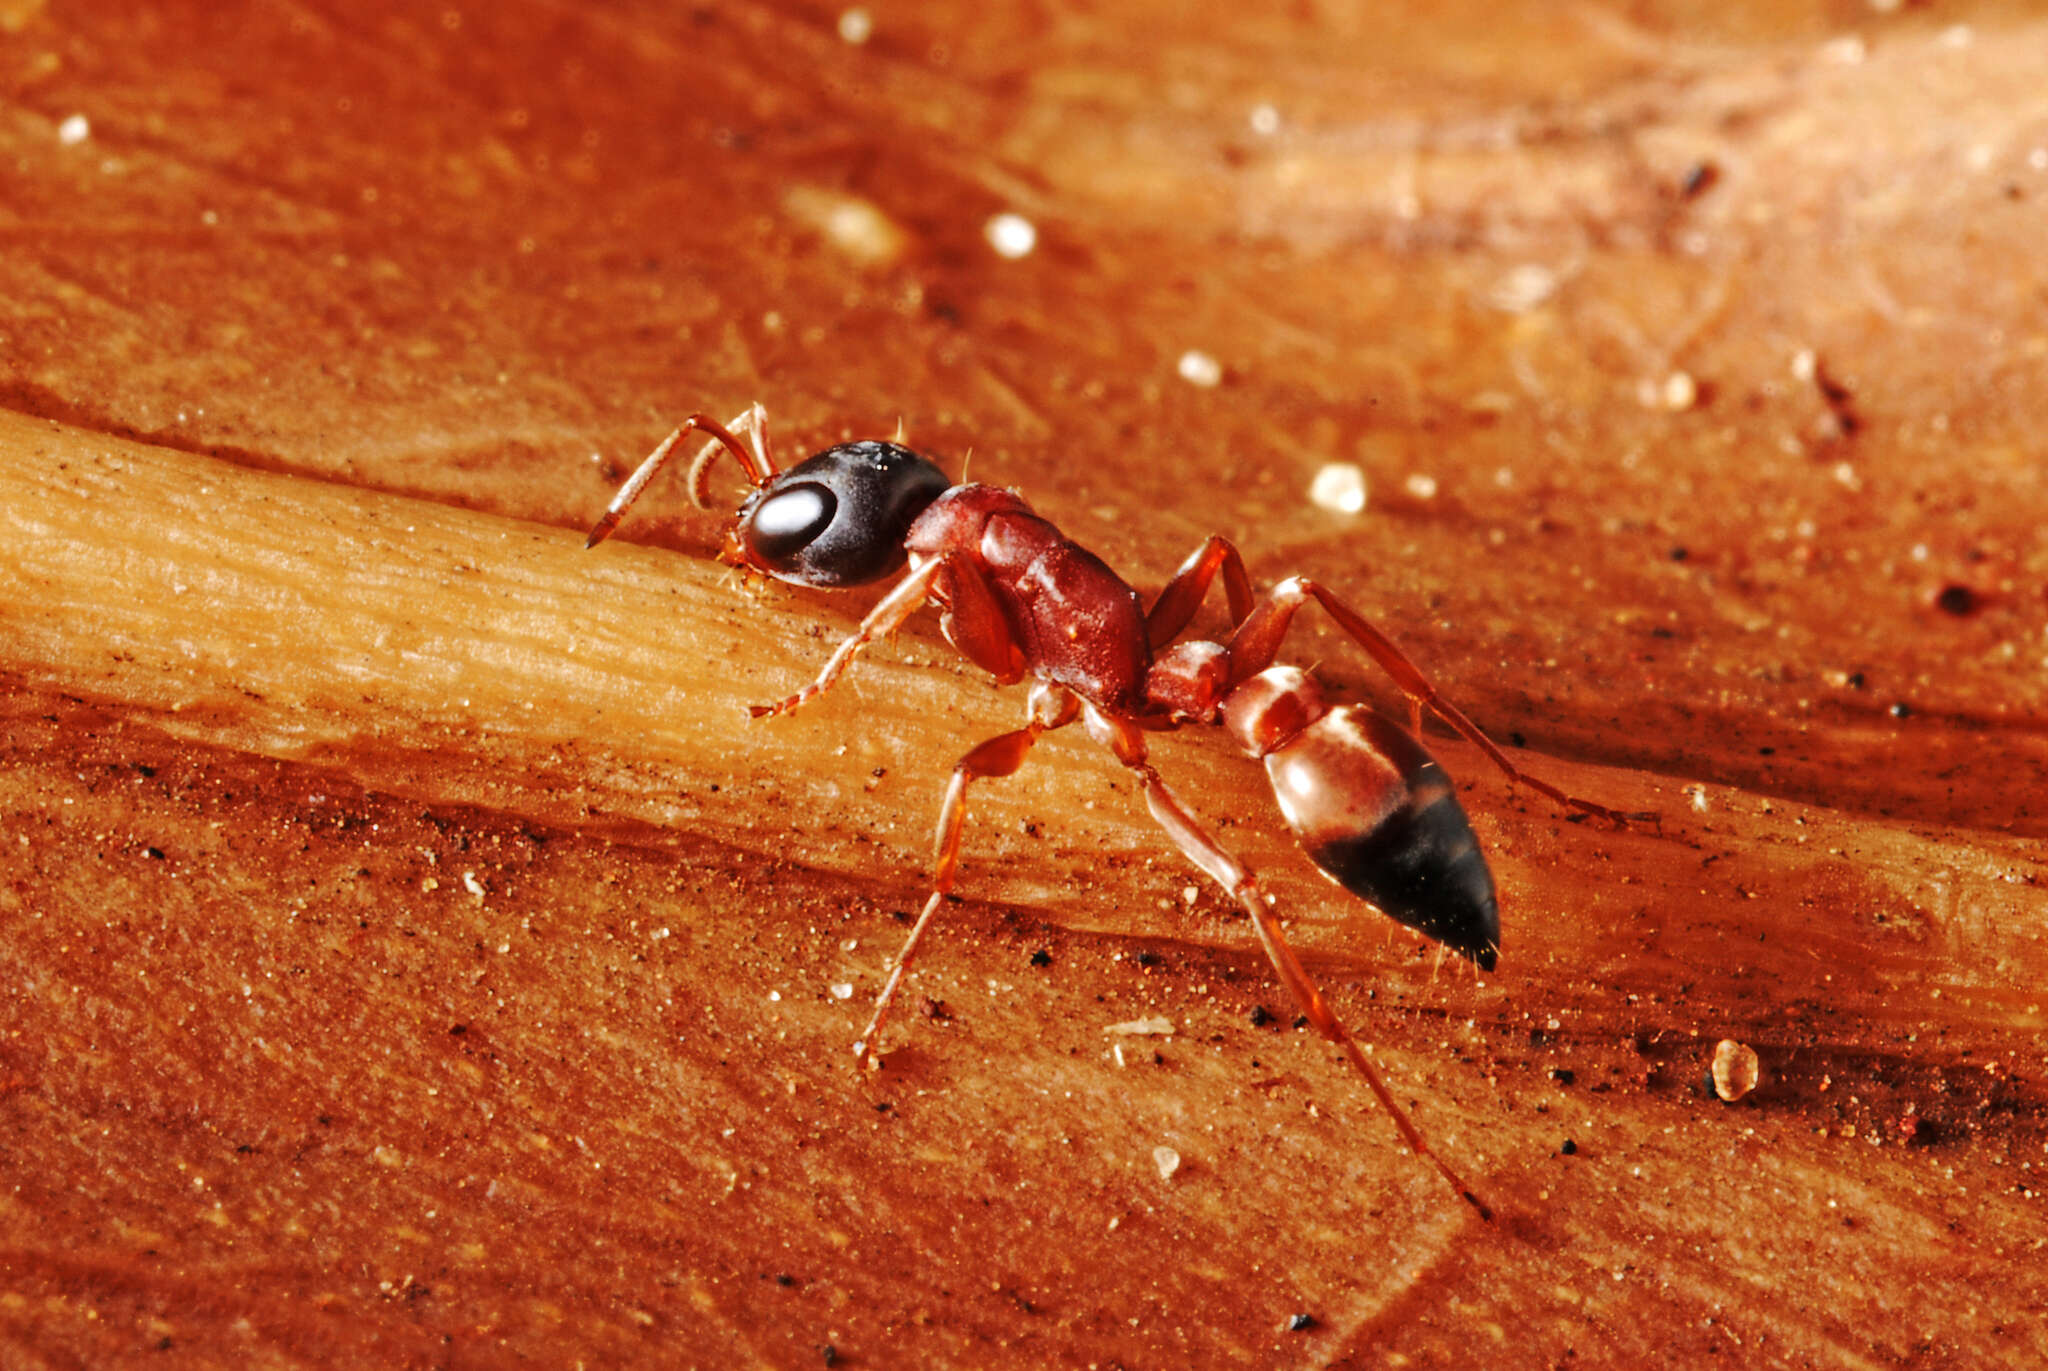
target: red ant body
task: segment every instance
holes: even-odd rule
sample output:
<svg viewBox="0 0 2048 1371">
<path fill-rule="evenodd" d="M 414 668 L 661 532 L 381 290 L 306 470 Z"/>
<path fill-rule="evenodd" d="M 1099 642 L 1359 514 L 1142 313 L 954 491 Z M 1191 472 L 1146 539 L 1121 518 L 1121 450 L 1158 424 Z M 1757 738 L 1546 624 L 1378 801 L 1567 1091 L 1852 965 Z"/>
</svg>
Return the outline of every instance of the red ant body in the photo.
<svg viewBox="0 0 2048 1371">
<path fill-rule="evenodd" d="M 1522 774 L 1380 631 L 1321 585 L 1297 576 L 1256 602 L 1239 552 L 1214 536 L 1177 571 L 1148 610 L 1118 574 L 1003 488 L 953 483 L 931 462 L 892 442 L 840 444 L 782 471 L 771 457 L 760 405 L 726 426 L 695 414 L 659 445 L 622 487 L 587 542 L 602 541 L 688 432 L 710 436 L 689 474 L 692 497 L 704 505 L 703 476 L 721 451 L 739 460 L 754 488 L 727 530 L 720 559 L 795 584 L 826 588 L 872 583 L 910 567 L 804 689 L 777 704 L 752 707 L 754 717 L 787 713 L 831 686 L 865 644 L 894 631 L 929 599 L 939 604 L 946 638 L 1003 684 L 1034 676 L 1025 727 L 979 744 L 957 763 L 940 812 L 933 890 L 905 943 L 855 1051 L 863 1062 L 872 1051 L 892 997 L 956 876 L 969 783 L 1017 772 L 1041 734 L 1079 720 L 1138 778 L 1151 814 L 1184 853 L 1246 910 L 1270 960 L 1310 1023 L 1348 1055 L 1408 1143 L 1484 1216 L 1490 1211 L 1425 1142 L 1302 966 L 1247 869 L 1218 845 L 1175 798 L 1148 761 L 1144 733 L 1194 722 L 1223 725 L 1266 768 L 1284 815 L 1313 860 L 1331 879 L 1487 970 L 1495 965 L 1500 931 L 1493 879 L 1447 776 L 1409 730 L 1361 706 L 1330 707 L 1305 672 L 1272 665 L 1295 611 L 1313 600 L 1392 676 L 1410 700 L 1417 732 L 1425 707 L 1482 750 L 1511 777 L 1563 804 L 1621 823 L 1623 816 Z M 1175 642 L 1220 574 L 1233 630 L 1226 642 Z"/>
</svg>

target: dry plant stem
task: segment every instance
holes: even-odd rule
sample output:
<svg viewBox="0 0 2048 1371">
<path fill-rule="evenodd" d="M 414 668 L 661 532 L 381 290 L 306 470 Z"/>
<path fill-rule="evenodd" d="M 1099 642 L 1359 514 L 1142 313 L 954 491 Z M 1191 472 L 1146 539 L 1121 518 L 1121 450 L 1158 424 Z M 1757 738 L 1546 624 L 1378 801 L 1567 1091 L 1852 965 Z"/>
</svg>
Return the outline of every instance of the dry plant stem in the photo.
<svg viewBox="0 0 2048 1371">
<path fill-rule="evenodd" d="M 895 651 L 864 658 L 857 680 L 791 723 L 749 728 L 735 748 L 733 723 L 771 687 L 816 675 L 819 618 L 845 610 L 796 599 L 775 613 L 736 589 L 731 573 L 701 560 L 629 545 L 586 556 L 578 534 L 439 505 L 251 471 L 216 460 L 0 413 L 0 644 L 10 668 L 29 682 L 120 707 L 123 717 L 196 742 L 342 769 L 361 787 L 433 803 L 476 804 L 568 831 L 637 823 L 870 881 L 880 874 L 909 883 L 927 866 L 931 784 L 958 760 L 956 737 L 993 736 L 1015 721 L 1008 698 L 964 685 L 948 651 L 900 637 Z M 1102 782 L 1089 766 L 1059 765 L 1028 791 L 997 786 L 975 804 L 990 833 L 975 855 L 976 893 L 1089 925 L 1100 903 L 1074 894 L 1093 854 L 1150 844 L 1151 825 L 1116 806 L 1086 807 Z M 1187 776 L 1205 790 L 1258 778 L 1219 748 L 1186 758 Z M 843 787 L 880 769 L 894 778 L 859 815 L 848 814 Z M 1009 837 L 1051 809 L 1064 815 L 1048 845 Z M 828 821 L 791 829 L 787 814 L 845 815 L 861 842 Z M 1272 851 L 1288 842 L 1278 827 L 1262 837 Z M 849 749 L 848 714 L 858 714 L 857 742 Z"/>
<path fill-rule="evenodd" d="M 724 572 L 692 559 L 635 548 L 587 558 L 566 532 L 437 505 L 258 473 L 217 461 L 0 414 L 0 531 L 11 551 L 0 563 L 0 640 L 15 671 L 85 698 L 119 700 L 130 714 L 175 734 L 269 756 L 345 766 L 366 785 L 431 800 L 486 803 L 559 826 L 589 826 L 594 813 L 677 827 L 749 848 L 767 841 L 746 822 L 751 800 L 829 807 L 814 760 L 827 741 L 815 731 L 752 730 L 742 753 L 732 748 L 732 723 L 769 682 L 815 668 L 804 616 L 752 615 Z M 922 746 L 920 708 L 947 681 L 880 661 L 867 739 L 885 765 Z M 875 859 L 843 853 L 831 835 L 774 841 L 823 868 Z M 922 854 L 904 841 L 887 858 L 914 867 Z"/>
</svg>

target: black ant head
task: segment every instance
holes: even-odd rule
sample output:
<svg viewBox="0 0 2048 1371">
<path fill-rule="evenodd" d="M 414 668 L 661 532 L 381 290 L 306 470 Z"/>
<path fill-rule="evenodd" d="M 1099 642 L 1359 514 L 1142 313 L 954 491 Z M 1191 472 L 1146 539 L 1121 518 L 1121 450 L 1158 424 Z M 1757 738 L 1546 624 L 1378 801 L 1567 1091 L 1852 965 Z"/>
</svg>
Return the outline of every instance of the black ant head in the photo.
<svg viewBox="0 0 2048 1371">
<path fill-rule="evenodd" d="M 867 584 L 889 576 L 905 565 L 904 539 L 911 524 L 952 482 L 938 467 L 903 446 L 879 441 L 861 441 L 833 447 L 769 478 L 744 502 L 725 538 L 724 560 L 793 583 L 822 589 Z"/>
</svg>

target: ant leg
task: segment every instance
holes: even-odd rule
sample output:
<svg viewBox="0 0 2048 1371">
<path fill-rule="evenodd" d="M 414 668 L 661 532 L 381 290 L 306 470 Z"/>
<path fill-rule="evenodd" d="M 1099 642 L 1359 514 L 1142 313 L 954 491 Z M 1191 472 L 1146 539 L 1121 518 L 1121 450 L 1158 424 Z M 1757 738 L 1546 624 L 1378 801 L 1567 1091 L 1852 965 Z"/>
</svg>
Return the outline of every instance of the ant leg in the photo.
<svg viewBox="0 0 2048 1371">
<path fill-rule="evenodd" d="M 1145 617 L 1149 645 L 1154 651 L 1168 644 L 1184 630 L 1196 612 L 1219 570 L 1223 576 L 1232 626 L 1237 626 L 1252 612 L 1254 601 L 1252 589 L 1240 554 L 1233 545 L 1219 536 L 1212 536 L 1188 558 L 1162 590 Z"/>
<path fill-rule="evenodd" d="M 1649 814 L 1626 814 L 1567 793 L 1517 768 L 1480 728 L 1442 693 L 1388 636 L 1323 586 L 1300 576 L 1276 584 L 1268 598 L 1238 628 L 1228 644 L 1231 664 L 1230 686 L 1234 687 L 1271 665 L 1295 612 L 1312 598 L 1387 672 L 1409 699 L 1418 734 L 1421 710 L 1427 708 L 1480 750 L 1512 781 L 1529 787 L 1565 807 L 1580 810 L 1622 827 L 1631 819 L 1655 818 Z"/>
<path fill-rule="evenodd" d="M 1152 816 L 1192 862 L 1225 889 L 1249 915 L 1270 962 L 1308 1020 L 1328 1040 L 1338 1045 L 1360 1073 L 1414 1154 L 1431 1162 L 1450 1186 L 1486 1220 L 1492 1212 L 1474 1191 L 1433 1151 L 1322 994 L 1285 937 L 1280 921 L 1259 896 L 1255 874 L 1218 845 L 1174 797 L 1145 758 L 1143 737 L 1133 725 L 1105 718 L 1091 708 L 1086 712 L 1090 732 L 1110 745 L 1120 761 L 1138 775 Z"/>
<path fill-rule="evenodd" d="M 749 714 L 756 719 L 792 711 L 832 686 L 861 649 L 877 638 L 889 636 L 921 606 L 930 592 L 932 582 L 947 562 L 943 556 L 925 563 L 905 576 L 864 618 L 856 632 L 842 641 L 813 682 L 795 694 L 774 704 L 749 706 Z"/>
<path fill-rule="evenodd" d="M 966 809 L 966 787 L 974 780 L 1015 774 L 1042 733 L 1071 722 L 1077 711 L 1077 700 L 1066 690 L 1040 685 L 1033 688 L 1028 726 L 979 744 L 956 764 L 942 806 L 937 829 L 932 892 L 913 926 L 878 997 L 871 1018 L 855 1046 L 857 1066 L 867 1064 L 894 995 L 936 913 L 952 889 L 956 877 Z"/>
<path fill-rule="evenodd" d="M 692 415 L 665 438 L 620 487 L 605 512 L 586 538 L 586 549 L 604 540 L 616 527 L 629 507 L 638 499 L 651 479 L 670 459 L 677 444 L 691 431 L 701 431 L 710 435 L 707 452 L 728 451 L 747 469 L 750 480 L 758 487 L 774 474 L 774 468 L 763 453 L 758 456 L 743 448 L 732 431 L 701 413 Z M 700 455 L 692 469 L 691 480 L 693 496 L 699 479 L 698 468 L 706 463 L 706 456 Z"/>
</svg>

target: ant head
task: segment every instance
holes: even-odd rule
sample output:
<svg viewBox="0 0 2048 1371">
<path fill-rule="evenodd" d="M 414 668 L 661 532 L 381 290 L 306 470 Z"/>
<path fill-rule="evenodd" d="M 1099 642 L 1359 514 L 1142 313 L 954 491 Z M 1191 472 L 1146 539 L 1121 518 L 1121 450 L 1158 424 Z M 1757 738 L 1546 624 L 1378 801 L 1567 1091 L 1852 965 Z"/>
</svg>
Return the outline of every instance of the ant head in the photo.
<svg viewBox="0 0 2048 1371">
<path fill-rule="evenodd" d="M 769 478 L 744 502 L 727 534 L 723 556 L 726 561 L 804 586 L 835 588 L 874 582 L 894 573 L 906 563 L 903 541 L 913 520 L 953 483 L 937 466 L 900 445 L 874 440 L 837 445 Z"/>
</svg>

